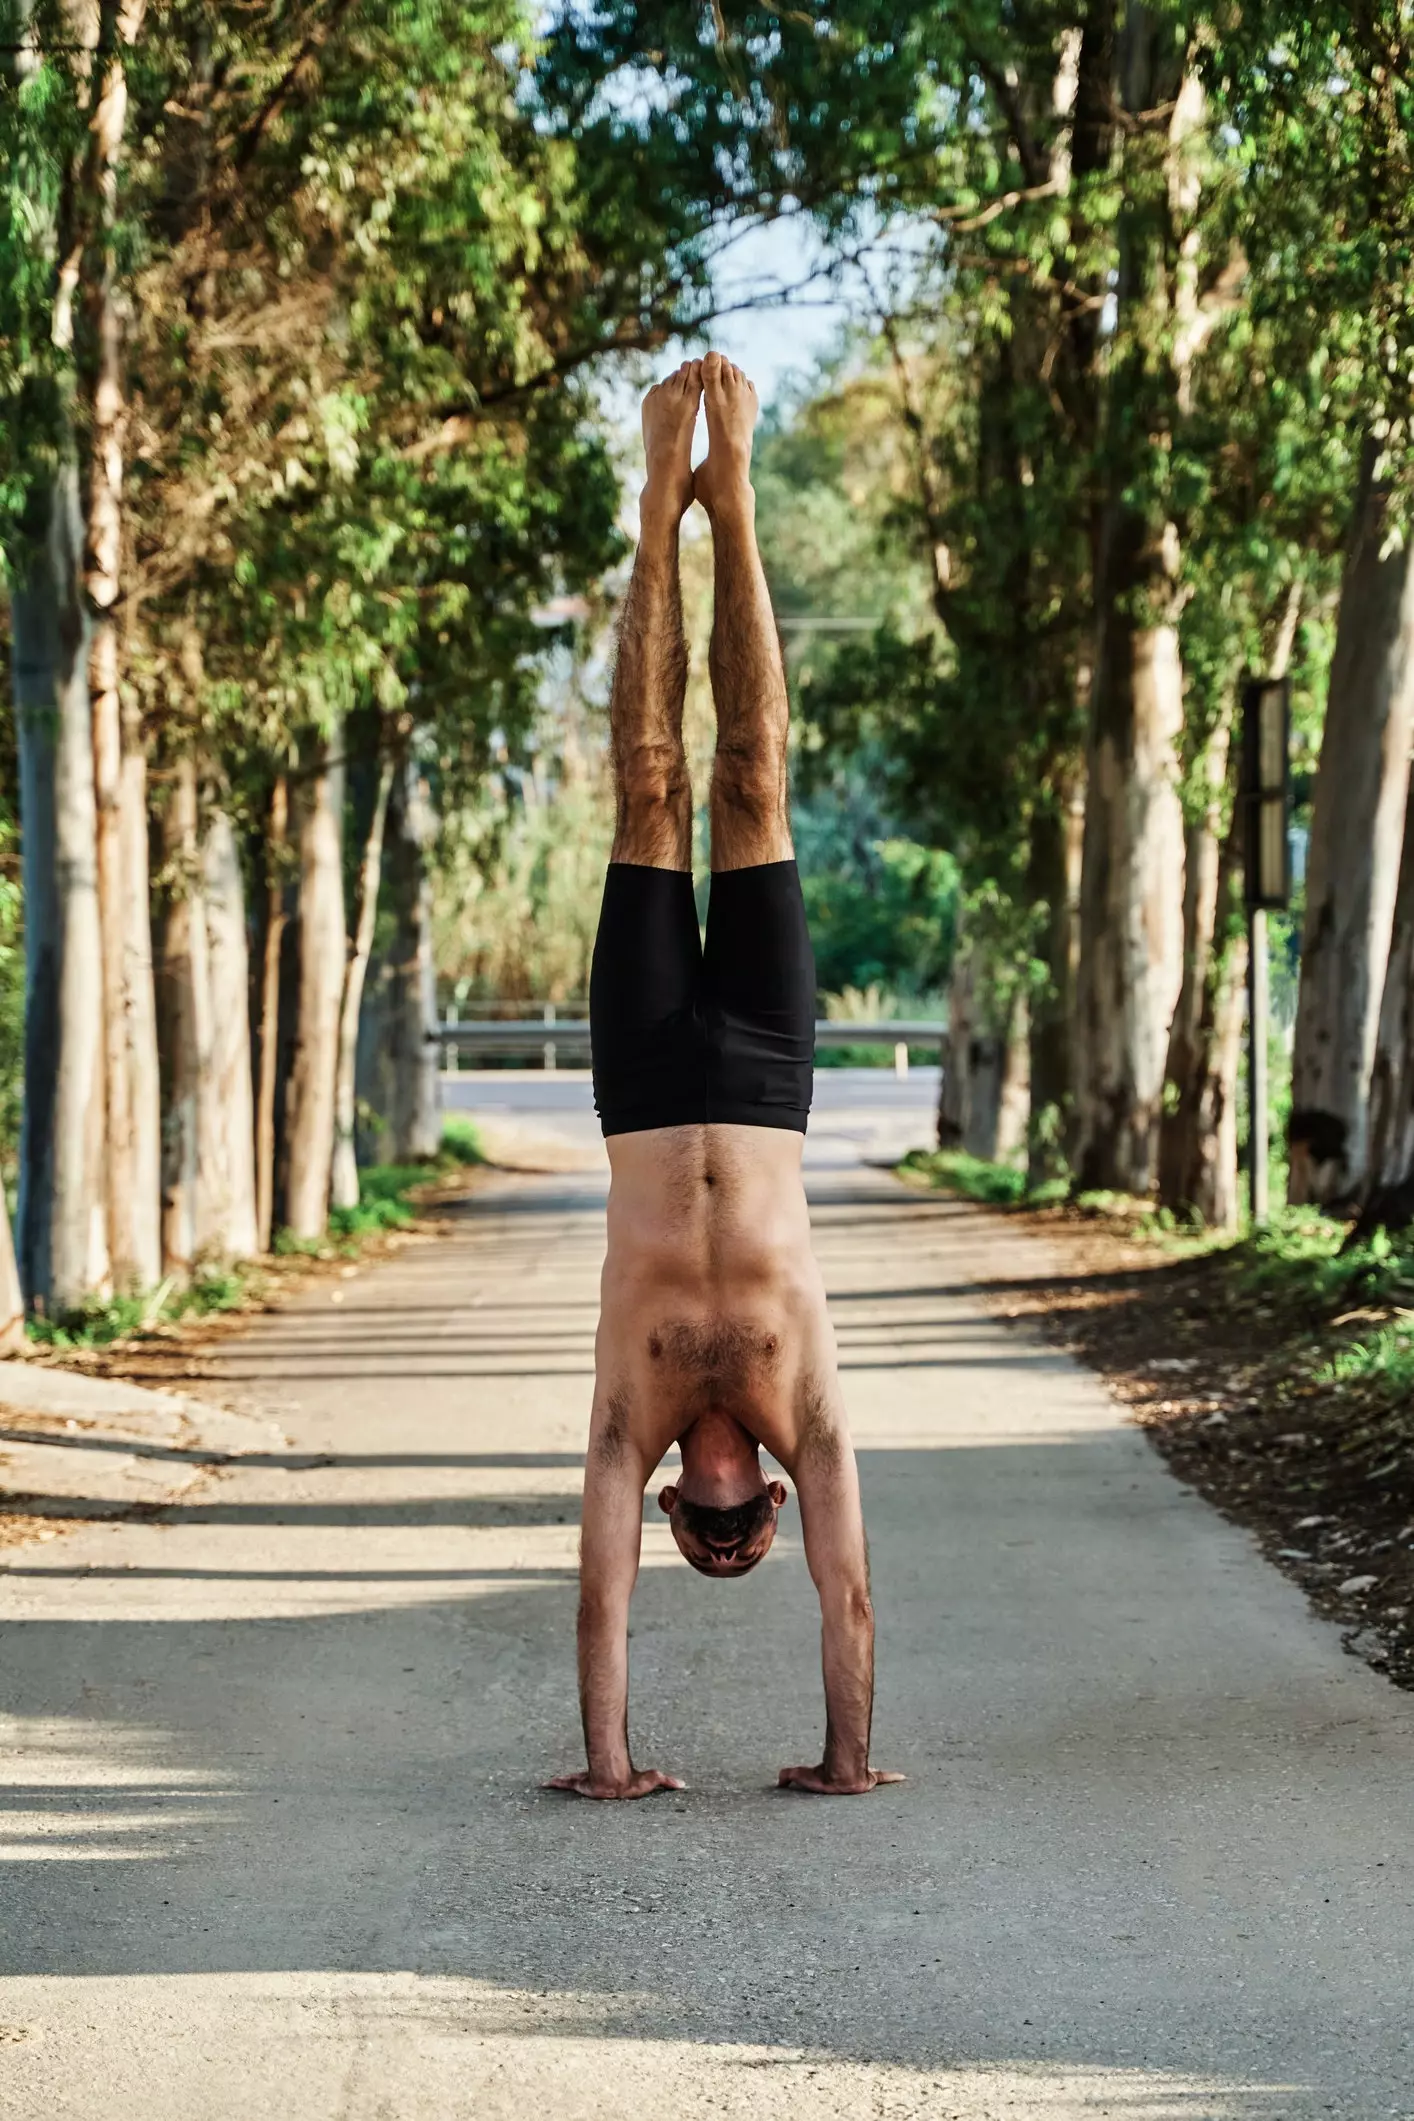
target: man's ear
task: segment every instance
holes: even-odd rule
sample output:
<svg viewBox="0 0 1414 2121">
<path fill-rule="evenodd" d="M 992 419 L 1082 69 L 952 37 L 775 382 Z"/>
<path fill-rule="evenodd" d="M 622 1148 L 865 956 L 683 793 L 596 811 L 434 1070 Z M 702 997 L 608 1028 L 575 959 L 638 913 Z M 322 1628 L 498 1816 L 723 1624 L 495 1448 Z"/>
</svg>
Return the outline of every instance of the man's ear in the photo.
<svg viewBox="0 0 1414 2121">
<path fill-rule="evenodd" d="M 666 1514 L 671 1514 L 678 1499 L 678 1488 L 671 1484 L 663 1487 L 658 1496 L 659 1507 Z"/>
<path fill-rule="evenodd" d="M 785 1505 L 788 1499 L 788 1492 L 783 1483 L 778 1480 L 774 1480 L 768 1483 L 767 1491 L 778 1510 Z"/>
</svg>

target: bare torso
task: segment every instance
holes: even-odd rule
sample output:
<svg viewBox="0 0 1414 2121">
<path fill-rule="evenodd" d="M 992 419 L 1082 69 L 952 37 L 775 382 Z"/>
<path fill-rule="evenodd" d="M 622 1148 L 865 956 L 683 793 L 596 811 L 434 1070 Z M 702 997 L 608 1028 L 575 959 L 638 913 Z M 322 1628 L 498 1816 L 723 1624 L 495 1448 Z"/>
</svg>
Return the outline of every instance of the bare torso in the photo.
<svg viewBox="0 0 1414 2121">
<path fill-rule="evenodd" d="M 707 1124 L 616 1136 L 608 1142 L 612 1174 L 596 1365 L 596 1419 L 621 1424 L 649 1467 L 710 1407 L 730 1412 L 783 1465 L 793 1467 L 803 1431 L 834 1401 L 836 1357 L 820 1272 L 813 1254 L 801 1171 L 802 1135 L 782 1129 Z"/>
</svg>

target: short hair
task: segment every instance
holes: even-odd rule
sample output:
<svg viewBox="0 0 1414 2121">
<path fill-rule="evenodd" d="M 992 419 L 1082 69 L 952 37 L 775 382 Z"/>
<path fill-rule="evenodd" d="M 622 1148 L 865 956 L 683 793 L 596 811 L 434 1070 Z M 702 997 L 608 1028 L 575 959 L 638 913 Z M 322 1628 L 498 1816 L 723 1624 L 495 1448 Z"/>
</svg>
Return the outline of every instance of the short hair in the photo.
<svg viewBox="0 0 1414 2121">
<path fill-rule="evenodd" d="M 769 1491 L 762 1491 L 745 1502 L 729 1508 L 716 1508 L 693 1502 L 679 1495 L 672 1514 L 676 1524 L 698 1543 L 711 1549 L 716 1559 L 736 1560 L 756 1543 L 768 1525 L 776 1520 L 776 1505 Z"/>
</svg>

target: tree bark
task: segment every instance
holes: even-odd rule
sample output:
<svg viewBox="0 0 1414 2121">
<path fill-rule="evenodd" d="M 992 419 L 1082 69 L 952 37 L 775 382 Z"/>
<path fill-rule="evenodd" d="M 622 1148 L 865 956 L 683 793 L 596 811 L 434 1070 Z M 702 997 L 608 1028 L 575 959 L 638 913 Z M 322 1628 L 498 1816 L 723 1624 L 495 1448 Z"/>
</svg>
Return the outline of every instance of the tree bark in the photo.
<svg viewBox="0 0 1414 2121">
<path fill-rule="evenodd" d="M 201 887 L 197 766 L 189 752 L 177 758 L 162 821 L 168 896 L 163 932 L 160 1020 L 165 1087 L 163 1129 L 162 1272 L 180 1280 L 188 1279 L 201 1253 L 201 1103 L 211 1057 L 212 1017 L 205 906 Z"/>
<path fill-rule="evenodd" d="M 1364 1193 L 1368 1198 L 1376 1188 L 1398 1185 L 1414 1174 L 1414 802 L 1407 804 L 1400 866 L 1369 1097 L 1369 1148 Z"/>
<path fill-rule="evenodd" d="M 1152 10 L 1138 5 L 1128 8 L 1117 54 L 1118 98 L 1132 120 L 1126 131 L 1124 198 L 1119 227 L 1116 352 L 1110 379 L 1105 464 L 1109 497 L 1102 514 L 1097 557 L 1097 636 L 1082 869 L 1073 1164 L 1079 1186 L 1147 1193 L 1154 1185 L 1168 1033 L 1182 977 L 1183 822 L 1178 792 L 1177 746 L 1183 720 L 1183 681 L 1178 638 L 1180 546 L 1148 458 L 1167 454 L 1184 389 L 1173 355 L 1157 360 L 1152 351 L 1173 339 L 1177 223 L 1195 204 L 1184 160 L 1192 114 L 1170 33 Z M 1172 108 L 1171 129 L 1159 135 L 1154 113 Z"/>
<path fill-rule="evenodd" d="M 23 1293 L 20 1282 L 7 1204 L 0 1190 L 0 1355 L 14 1354 L 23 1349 L 26 1343 Z"/>
<path fill-rule="evenodd" d="M 1045 910 L 1046 986 L 1032 998 L 1029 1010 L 1027 1182 L 1031 1189 L 1065 1174 L 1064 1148 L 1073 1094 L 1073 1037 L 1080 872 L 1084 809 L 1077 774 L 1063 777 L 1033 816 L 1028 859 L 1028 899 Z"/>
<path fill-rule="evenodd" d="M 436 1015 L 435 968 L 432 943 L 432 898 L 426 853 L 436 829 L 427 788 L 414 760 L 408 758 L 399 774 L 390 815 L 387 857 L 388 889 L 395 921 L 384 997 L 388 1013 L 391 1072 L 388 1155 L 393 1162 L 403 1163 L 432 1158 L 440 1145 L 437 1047 L 425 1036 Z"/>
<path fill-rule="evenodd" d="M 1170 1036 L 1166 1072 L 1166 1107 L 1159 1134 L 1159 1203 L 1214 1228 L 1233 1229 L 1239 1220 L 1236 1103 L 1248 953 L 1247 927 L 1241 891 L 1243 853 L 1237 789 L 1239 750 L 1232 744 L 1231 703 L 1213 731 L 1202 764 L 1206 800 L 1186 829 L 1183 982 Z M 1293 583 L 1285 598 L 1266 666 L 1270 677 L 1286 675 L 1300 615 L 1301 585 Z"/>
<path fill-rule="evenodd" d="M 1097 674 L 1098 701 L 1087 775 L 1076 1023 L 1075 1170 L 1078 1186 L 1147 1193 L 1154 1183 L 1168 1033 L 1182 975 L 1183 829 L 1177 786 L 1176 744 L 1182 721 L 1182 676 L 1175 625 L 1139 627 L 1130 614 L 1148 570 L 1141 527 L 1131 518 L 1120 525 L 1106 599 L 1106 640 Z"/>
<path fill-rule="evenodd" d="M 1414 723 L 1414 573 L 1407 544 L 1386 545 L 1390 498 L 1374 478 L 1374 447 L 1366 449 L 1344 574 L 1321 752 L 1314 790 L 1289 1130 L 1291 1201 L 1332 1205 L 1355 1194 L 1366 1174 L 1370 1089 L 1395 909 Z"/>
<path fill-rule="evenodd" d="M 283 773 L 276 778 L 271 794 L 265 849 L 267 866 L 266 908 L 259 1017 L 259 1069 L 255 1129 L 256 1240 L 259 1252 L 269 1251 L 273 1234 L 276 1161 L 276 1103 L 278 1075 L 281 962 L 286 920 L 286 882 L 283 866 L 288 837 L 288 781 Z"/>
<path fill-rule="evenodd" d="M 939 1144 L 988 1161 L 1013 1161 L 1025 1143 L 1030 1102 L 1028 1014 L 1022 983 L 1014 977 L 998 983 L 994 955 L 982 941 L 959 934 L 950 989 L 948 1044 L 941 1085 L 938 1130 Z"/>
<path fill-rule="evenodd" d="M 86 589 L 93 625 L 89 667 L 97 813 L 96 856 L 103 957 L 102 995 L 107 1141 L 107 1213 L 114 1283 L 122 1290 L 154 1286 L 160 1272 L 160 1110 L 147 857 L 146 765 L 139 718 L 123 712 L 119 690 L 120 656 L 117 610 L 122 590 L 123 517 L 122 492 L 127 415 L 124 381 L 124 319 L 113 241 L 127 105 L 124 53 L 141 31 L 142 0 L 103 0 L 98 16 L 98 89 L 90 122 L 85 217 L 96 224 L 82 290 L 88 319 L 87 357 L 80 363 L 87 403 L 88 482 L 84 556 Z"/>
<path fill-rule="evenodd" d="M 106 1294 L 109 1288 L 101 990 L 102 948 L 98 909 L 92 723 L 88 685 L 89 623 L 81 586 L 82 524 L 77 465 L 71 457 L 61 464 L 42 500 L 44 541 L 13 594 L 14 678 L 20 762 L 26 943 L 26 1091 L 21 1153 L 19 1256 L 21 1280 L 32 1305 L 53 1314 Z"/>
<path fill-rule="evenodd" d="M 202 834 L 201 873 L 210 1002 L 210 1037 L 200 1095 L 198 1122 L 198 1247 L 202 1256 L 227 1262 L 251 1257 L 258 1250 L 249 1002 L 250 976 L 244 885 L 236 836 L 228 813 L 217 805 L 207 813 Z"/>
<path fill-rule="evenodd" d="M 331 759 L 326 745 L 316 767 L 299 786 L 297 805 L 299 857 L 299 1000 L 295 1053 L 288 1093 L 286 1219 L 293 1236 L 306 1239 L 321 1237 L 327 1226 L 333 1149 L 340 1010 L 344 984 L 346 948 L 342 859 L 343 765 Z"/>
<path fill-rule="evenodd" d="M 373 804 L 360 863 L 356 925 L 346 968 L 340 1018 L 335 1109 L 335 1140 L 331 1187 L 333 1206 L 350 1209 L 359 1203 L 359 1184 L 355 1146 L 357 1053 L 361 1008 L 374 935 L 381 880 L 385 826 L 394 773 L 392 757 L 381 757 Z"/>
</svg>

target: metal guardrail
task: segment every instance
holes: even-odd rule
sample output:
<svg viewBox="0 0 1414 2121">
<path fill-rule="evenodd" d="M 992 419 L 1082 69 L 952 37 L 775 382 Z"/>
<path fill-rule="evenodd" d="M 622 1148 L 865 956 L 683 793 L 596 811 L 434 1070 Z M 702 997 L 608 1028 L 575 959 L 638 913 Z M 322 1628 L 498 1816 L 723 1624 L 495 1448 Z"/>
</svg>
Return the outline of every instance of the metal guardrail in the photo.
<svg viewBox="0 0 1414 2121">
<path fill-rule="evenodd" d="M 447 1021 L 428 1028 L 427 1040 L 454 1052 L 503 1058 L 536 1056 L 551 1070 L 565 1057 L 564 1048 L 587 1059 L 591 1026 L 586 1019 L 559 1019 L 548 1013 L 540 1020 Z M 878 1046 L 892 1049 L 897 1073 L 906 1074 L 909 1048 L 933 1046 L 941 1050 L 948 1034 L 945 1022 L 914 1020 L 856 1022 L 828 1019 L 816 1021 L 816 1047 Z"/>
</svg>

